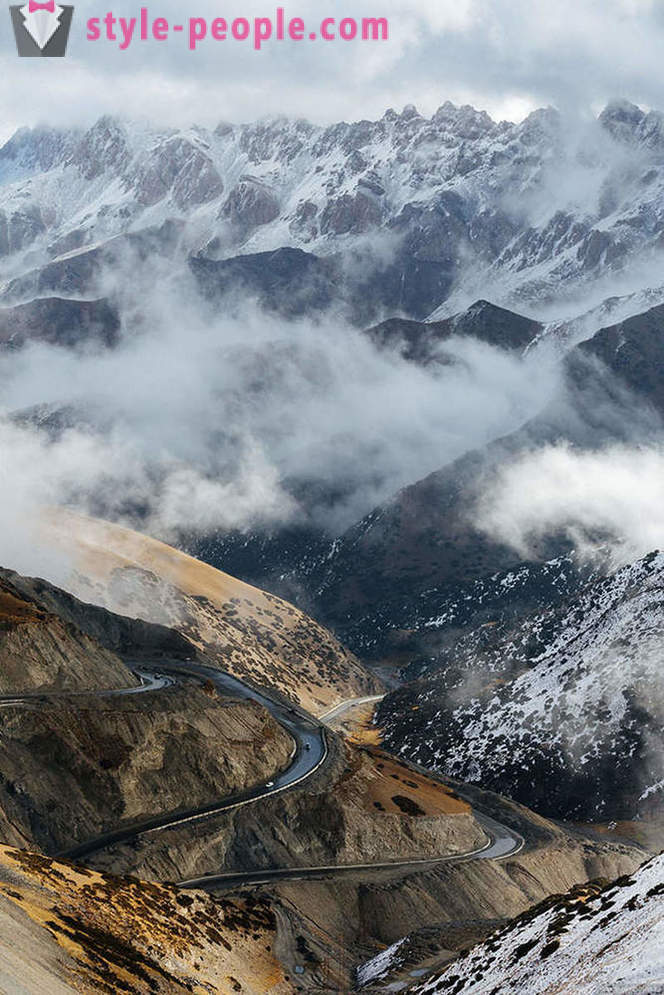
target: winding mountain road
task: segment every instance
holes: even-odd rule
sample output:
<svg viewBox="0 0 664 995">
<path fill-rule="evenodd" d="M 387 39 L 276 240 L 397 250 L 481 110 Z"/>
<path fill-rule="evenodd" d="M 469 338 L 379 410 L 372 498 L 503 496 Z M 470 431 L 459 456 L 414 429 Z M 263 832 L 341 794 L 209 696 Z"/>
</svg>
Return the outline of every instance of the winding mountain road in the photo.
<svg viewBox="0 0 664 995">
<path fill-rule="evenodd" d="M 487 843 L 475 850 L 464 853 L 448 855 L 438 857 L 343 865 L 323 865 L 312 867 L 295 867 L 244 872 L 228 872 L 216 875 L 210 875 L 178 882 L 179 887 L 185 889 L 200 889 L 211 891 L 221 887 L 226 888 L 237 887 L 249 884 L 266 884 L 281 880 L 296 880 L 334 878 L 355 875 L 359 873 L 392 870 L 411 871 L 432 869 L 442 864 L 462 863 L 477 860 L 497 860 L 516 853 L 526 844 L 523 837 L 487 816 L 475 812 L 475 818 L 482 826 L 488 838 Z"/>
<path fill-rule="evenodd" d="M 88 697 L 107 698 L 135 695 L 162 690 L 175 684 L 175 679 L 163 674 L 150 672 L 132 668 L 134 673 L 139 679 L 141 684 L 131 687 L 98 691 L 72 691 L 66 689 L 45 692 L 39 691 L 0 696 L 0 708 L 15 706 L 37 705 L 47 704 L 54 699 L 62 699 Z"/>
<path fill-rule="evenodd" d="M 195 809 L 185 809 L 137 821 L 79 844 L 55 855 L 60 859 L 80 860 L 113 845 L 132 841 L 142 836 L 205 819 L 249 804 L 292 788 L 308 779 L 326 763 L 329 753 L 324 721 L 329 722 L 355 706 L 379 701 L 381 696 L 351 699 L 332 708 L 318 720 L 294 705 L 280 701 L 225 672 L 193 662 L 161 661 L 152 668 L 142 665 L 134 670 L 141 682 L 140 686 L 97 692 L 38 692 L 0 697 L 0 707 L 45 705 L 54 698 L 94 696 L 105 698 L 150 693 L 193 679 L 212 683 L 218 691 L 241 699 L 255 701 L 268 710 L 293 739 L 294 746 L 289 766 L 270 781 Z M 277 881 L 338 877 L 365 872 L 425 870 L 443 864 L 502 858 L 519 851 L 525 842 L 519 834 L 475 810 L 475 816 L 487 836 L 487 843 L 474 851 L 437 857 L 366 863 L 279 868 L 256 871 L 230 871 L 178 882 L 180 888 L 212 890 Z"/>
<path fill-rule="evenodd" d="M 178 662 L 160 662 L 157 669 L 176 680 L 196 678 L 202 681 L 209 681 L 221 692 L 241 699 L 256 701 L 268 710 L 293 739 L 294 747 L 290 764 L 284 771 L 275 774 L 272 781 L 229 796 L 205 806 L 173 812 L 138 821 L 80 844 L 55 855 L 61 858 L 79 860 L 115 844 L 131 841 L 144 835 L 198 821 L 241 807 L 291 788 L 313 775 L 328 759 L 328 746 L 324 727 L 297 707 L 281 703 L 225 672 L 199 664 Z"/>
<path fill-rule="evenodd" d="M 364 697 L 349 699 L 339 704 L 320 716 L 320 721 L 330 724 L 351 709 L 367 704 L 373 704 L 382 701 L 385 695 L 378 695 L 376 696 Z"/>
</svg>

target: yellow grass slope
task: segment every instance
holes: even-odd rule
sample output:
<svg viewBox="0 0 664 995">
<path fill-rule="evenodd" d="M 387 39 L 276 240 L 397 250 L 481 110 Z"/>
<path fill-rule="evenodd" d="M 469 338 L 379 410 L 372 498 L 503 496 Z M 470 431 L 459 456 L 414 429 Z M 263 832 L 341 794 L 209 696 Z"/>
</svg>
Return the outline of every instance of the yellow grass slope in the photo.
<svg viewBox="0 0 664 995">
<path fill-rule="evenodd" d="M 275 687 L 315 714 L 321 714 L 339 701 L 380 692 L 380 684 L 328 631 L 289 603 L 236 579 L 161 542 L 117 525 L 61 511 L 50 513 L 45 536 L 73 558 L 73 571 L 67 585 L 79 598 L 99 604 L 115 612 L 177 628 L 208 655 L 217 666 L 259 685 Z"/>
<path fill-rule="evenodd" d="M 286 995 L 293 990 L 274 954 L 277 922 L 269 906 L 259 901 L 235 902 L 212 899 L 202 893 L 179 893 L 176 888 L 101 874 L 55 861 L 42 855 L 0 846 L 0 991 L 20 995 L 68 995 L 72 993 L 111 995 L 126 991 L 140 995 L 210 995 L 211 991 L 220 995 L 265 993 L 271 995 Z"/>
</svg>

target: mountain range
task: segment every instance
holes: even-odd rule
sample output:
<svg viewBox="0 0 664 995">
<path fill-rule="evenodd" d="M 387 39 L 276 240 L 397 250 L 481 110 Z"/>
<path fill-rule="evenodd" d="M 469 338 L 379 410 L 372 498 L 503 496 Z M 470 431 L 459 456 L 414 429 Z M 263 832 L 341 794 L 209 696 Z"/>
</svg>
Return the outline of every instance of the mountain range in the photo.
<svg viewBox="0 0 664 995">
<path fill-rule="evenodd" d="M 91 280 L 100 253 L 123 250 L 172 252 L 174 246 L 193 256 L 194 273 L 206 284 L 224 285 L 241 270 L 253 289 L 277 265 L 273 279 L 314 282 L 316 310 L 339 302 L 341 283 L 364 319 L 370 313 L 421 318 L 463 310 L 479 296 L 488 296 L 496 303 L 529 310 L 549 306 L 569 316 L 581 294 L 598 304 L 621 288 L 623 293 L 659 286 L 657 257 L 664 199 L 664 116 L 620 100 L 608 105 L 595 121 L 573 127 L 551 107 L 531 113 L 520 125 L 493 121 L 486 113 L 446 103 L 429 119 L 412 107 L 387 112 L 380 120 L 318 127 L 301 120 L 271 119 L 243 126 L 221 123 L 214 129 L 159 130 L 106 116 L 87 130 L 21 129 L 0 150 L 0 254 L 13 277 L 50 266 L 35 281 L 41 292 L 82 291 L 81 279 Z M 31 285 L 18 281 L 12 290 L 19 295 Z M 214 267 L 241 254 L 243 262 Z"/>
<path fill-rule="evenodd" d="M 410 105 L 377 120 L 321 126 L 287 118 L 171 130 L 106 116 L 88 128 L 21 128 L 0 150 L 0 438 L 7 460 L 0 576 L 0 707 L 5 718 L 0 758 L 0 915 L 41 951 L 34 985 L 89 991 L 349 991 L 664 991 L 660 960 L 664 776 L 662 465 L 664 402 L 664 115 L 618 99 L 589 121 L 541 108 L 516 125 L 446 102 L 428 119 Z M 27 959 L 2 947 L 0 987 L 16 985 Z"/>
</svg>

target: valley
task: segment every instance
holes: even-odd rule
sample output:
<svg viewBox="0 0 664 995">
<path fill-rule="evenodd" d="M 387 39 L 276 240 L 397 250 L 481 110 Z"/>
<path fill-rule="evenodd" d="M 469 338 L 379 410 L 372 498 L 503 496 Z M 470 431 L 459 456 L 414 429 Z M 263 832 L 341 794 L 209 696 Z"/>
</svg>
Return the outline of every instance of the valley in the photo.
<svg viewBox="0 0 664 995">
<path fill-rule="evenodd" d="M 294 971 L 305 948 L 306 991 L 344 990 L 354 985 L 352 960 L 399 929 L 424 929 L 437 900 L 439 917 L 451 886 L 475 903 L 478 918 L 492 922 L 530 904 L 532 894 L 547 893 L 545 881 L 521 894 L 516 884 L 509 905 L 501 899 L 489 915 L 488 896 L 502 861 L 546 863 L 548 852 L 567 852 L 566 865 L 558 855 L 548 871 L 564 886 L 582 868 L 611 867 L 615 875 L 638 865 L 640 850 L 629 844 L 568 836 L 524 810 L 518 810 L 490 795 L 468 797 L 463 789 L 395 760 L 375 746 L 353 746 L 287 699 L 287 686 L 266 693 L 219 669 L 225 642 L 219 641 L 216 657 L 208 640 L 204 652 L 174 633 L 81 603 L 50 585 L 11 575 L 15 592 L 39 591 L 51 610 L 59 603 L 76 624 L 77 638 L 96 639 L 100 655 L 119 643 L 141 661 L 128 666 L 125 687 L 63 691 L 47 681 L 25 696 L 16 689 L 3 700 L 4 743 L 0 764 L 8 845 L 37 848 L 51 859 L 85 865 L 104 875 L 129 874 L 146 882 L 178 879 L 182 895 L 202 890 L 243 902 L 249 888 L 276 915 L 278 944 L 292 952 L 288 970 Z M 331 920 L 336 953 L 331 957 L 305 916 L 311 902 L 321 902 Z M 375 702 L 358 697 L 329 708 L 327 720 L 334 725 Z M 409 912 L 386 917 L 384 903 L 395 888 Z M 133 534 L 134 558 L 153 545 Z M 14 601 L 8 624 L 26 624 Z M 118 968 L 107 950 L 101 956 L 109 973 Z M 90 938 L 86 936 L 76 957 L 88 958 Z M 416 894 L 430 896 L 418 912 Z M 360 897 L 370 881 L 372 901 Z M 66 837 L 75 825 L 78 842 Z M 470 870 L 486 863 L 488 873 Z M 40 737 L 50 745 L 40 754 Z M 140 962 L 133 946 L 130 961 Z M 177 646 L 180 659 L 168 656 Z"/>
<path fill-rule="evenodd" d="M 13 995 L 48 993 L 349 995 L 353 993 L 662 993 L 664 742 L 664 293 L 660 261 L 664 223 L 664 114 L 619 99 L 577 122 L 549 106 L 511 123 L 448 101 L 427 117 L 410 104 L 376 119 L 320 125 L 283 117 L 242 124 L 160 127 L 108 115 L 87 126 L 22 127 L 0 149 L 0 991 Z"/>
</svg>

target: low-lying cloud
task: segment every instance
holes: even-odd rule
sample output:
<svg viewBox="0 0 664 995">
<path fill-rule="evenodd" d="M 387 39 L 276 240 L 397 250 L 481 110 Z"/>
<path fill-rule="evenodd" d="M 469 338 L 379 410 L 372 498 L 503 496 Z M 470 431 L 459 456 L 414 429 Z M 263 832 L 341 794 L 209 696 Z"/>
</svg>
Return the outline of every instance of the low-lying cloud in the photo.
<svg viewBox="0 0 664 995">
<path fill-rule="evenodd" d="M 146 531 L 169 538 L 186 526 L 194 530 L 231 529 L 243 526 L 252 515 L 289 515 L 289 499 L 280 488 L 273 471 L 258 451 L 245 452 L 231 481 L 216 480 L 164 452 L 150 461 L 140 443 L 120 433 L 99 437 L 75 429 L 67 430 L 54 442 L 33 428 L 0 422 L 0 446 L 3 484 L 0 507 L 4 527 L 0 547 L 2 563 L 23 573 L 51 574 L 47 564 L 52 554 L 43 549 L 39 536 L 45 512 L 51 506 L 64 505 L 131 524 L 141 524 Z"/>
<path fill-rule="evenodd" d="M 399 489 L 492 438 L 518 427 L 538 410 L 557 382 L 556 369 L 537 358 L 525 360 L 475 341 L 458 339 L 445 344 L 446 362 L 420 367 L 391 351 L 379 350 L 362 332 L 336 321 L 285 323 L 255 311 L 240 318 L 205 319 L 191 302 L 168 301 L 144 305 L 141 330 L 133 330 L 116 349 L 81 354 L 37 343 L 0 360 L 0 377 L 5 413 L 25 413 L 0 425 L 0 449 L 8 486 L 1 491 L 0 510 L 6 522 L 42 505 L 64 504 L 123 522 L 172 540 L 180 533 L 240 529 L 307 520 L 334 533 L 341 531 Z"/>
<path fill-rule="evenodd" d="M 567 444 L 546 447 L 518 458 L 502 469 L 496 479 L 479 500 L 474 512 L 476 521 L 486 533 L 512 547 L 524 557 L 533 556 L 533 543 L 540 537 L 563 532 L 572 539 L 580 550 L 590 552 L 599 539 L 612 542 L 616 563 L 625 563 L 664 545 L 664 447 L 652 445 L 647 447 L 613 446 L 597 451 L 579 451 Z"/>
</svg>

